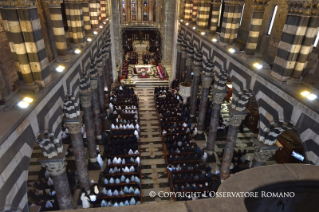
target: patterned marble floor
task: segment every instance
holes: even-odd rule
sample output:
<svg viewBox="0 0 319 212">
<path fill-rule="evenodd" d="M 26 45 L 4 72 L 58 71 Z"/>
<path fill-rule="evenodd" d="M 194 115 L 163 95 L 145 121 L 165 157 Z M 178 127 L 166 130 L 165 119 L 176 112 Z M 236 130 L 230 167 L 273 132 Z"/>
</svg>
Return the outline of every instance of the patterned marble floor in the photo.
<svg viewBox="0 0 319 212">
<path fill-rule="evenodd" d="M 141 152 L 141 169 L 142 175 L 141 184 L 141 188 L 143 196 L 143 201 L 145 204 L 165 201 L 166 202 L 171 200 L 168 198 L 160 198 L 157 196 L 153 198 L 149 196 L 150 191 L 153 191 L 157 193 L 160 191 L 170 191 L 170 189 L 167 177 L 165 161 L 163 152 L 163 148 L 160 134 L 159 129 L 159 122 L 156 114 L 154 98 L 154 87 L 149 87 L 147 88 L 135 88 L 135 92 L 139 97 L 139 108 L 141 139 L 140 138 Z"/>
</svg>

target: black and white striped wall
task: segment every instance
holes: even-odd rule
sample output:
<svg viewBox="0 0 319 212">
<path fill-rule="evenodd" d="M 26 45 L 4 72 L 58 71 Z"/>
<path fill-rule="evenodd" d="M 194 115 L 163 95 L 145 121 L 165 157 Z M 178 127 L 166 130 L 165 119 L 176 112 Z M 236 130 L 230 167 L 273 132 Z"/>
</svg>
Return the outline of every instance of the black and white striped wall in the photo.
<svg viewBox="0 0 319 212">
<path fill-rule="evenodd" d="M 220 74 L 226 71 L 230 75 L 233 94 L 232 98 L 237 109 L 241 111 L 245 107 L 250 97 L 254 96 L 257 101 L 259 113 L 259 139 L 270 144 L 275 140 L 271 136 L 278 136 L 284 127 L 294 128 L 298 133 L 302 141 L 308 163 L 319 165 L 319 111 L 315 108 L 311 108 L 304 103 L 299 101 L 286 92 L 284 88 L 279 87 L 269 80 L 264 78 L 251 69 L 244 61 L 234 58 L 225 50 L 219 48 L 210 41 L 188 27 L 181 25 L 181 32 L 188 37 L 192 37 L 193 43 L 195 47 L 200 49 L 203 54 L 203 60 L 210 57 L 214 63 L 214 68 L 216 72 Z"/>
<path fill-rule="evenodd" d="M 0 197 L 0 211 L 28 211 L 27 186 L 28 171 L 29 163 L 33 148 L 36 138 L 41 132 L 46 131 L 53 132 L 58 139 L 61 139 L 61 132 L 62 110 L 64 99 L 66 94 L 72 94 L 78 103 L 80 87 L 80 78 L 83 73 L 87 73 L 90 65 L 89 61 L 96 54 L 97 42 L 101 43 L 103 38 L 103 33 L 110 26 L 106 26 L 101 32 L 89 45 L 85 50 L 70 66 L 67 71 L 65 70 L 59 81 L 52 83 L 47 89 L 47 94 L 39 99 L 35 99 L 33 104 L 28 112 L 23 116 L 19 120 L 5 135 L 0 138 Z M 2 112 L 0 110 L 0 117 Z"/>
</svg>

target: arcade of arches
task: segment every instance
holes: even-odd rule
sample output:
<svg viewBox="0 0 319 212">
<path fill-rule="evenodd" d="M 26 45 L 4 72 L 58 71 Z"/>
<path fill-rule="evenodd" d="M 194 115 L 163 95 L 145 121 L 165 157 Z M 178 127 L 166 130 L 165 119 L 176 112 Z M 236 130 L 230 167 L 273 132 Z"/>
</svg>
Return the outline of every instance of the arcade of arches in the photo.
<svg viewBox="0 0 319 212">
<path fill-rule="evenodd" d="M 306 192 L 318 193 L 317 176 L 313 176 L 319 164 L 319 55 L 318 38 L 319 17 L 318 1 L 276 0 L 108 0 L 0 0 L 0 197 L 0 211 L 101 210 L 104 206 L 109 210 L 156 210 L 193 211 L 194 209 L 228 211 L 276 210 L 305 207 L 311 211 L 317 202 L 304 196 Z M 261 192 L 260 188 L 266 191 L 295 192 L 295 201 L 282 198 L 265 199 L 244 198 L 232 199 L 209 196 L 216 191 Z M 180 192 L 171 197 L 168 192 Z"/>
</svg>

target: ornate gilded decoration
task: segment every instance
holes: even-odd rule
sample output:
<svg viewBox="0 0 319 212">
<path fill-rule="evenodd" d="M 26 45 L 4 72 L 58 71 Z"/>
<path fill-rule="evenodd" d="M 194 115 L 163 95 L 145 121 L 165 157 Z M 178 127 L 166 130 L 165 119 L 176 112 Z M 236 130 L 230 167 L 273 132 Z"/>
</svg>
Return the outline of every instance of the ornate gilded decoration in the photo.
<svg viewBox="0 0 319 212">
<path fill-rule="evenodd" d="M 265 10 L 265 6 L 266 7 L 269 0 L 254 0 L 253 3 L 253 5 L 252 5 L 254 9 L 254 10 L 263 11 Z"/>
</svg>

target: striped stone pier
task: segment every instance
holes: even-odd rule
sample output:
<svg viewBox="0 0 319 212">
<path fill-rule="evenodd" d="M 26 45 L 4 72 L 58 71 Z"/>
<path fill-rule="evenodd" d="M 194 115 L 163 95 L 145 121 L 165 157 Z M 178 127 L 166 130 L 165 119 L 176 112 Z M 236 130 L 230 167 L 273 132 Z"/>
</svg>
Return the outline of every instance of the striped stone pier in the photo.
<svg viewBox="0 0 319 212">
<path fill-rule="evenodd" d="M 241 1 L 237 1 L 235 5 L 234 6 L 234 11 L 232 21 L 230 33 L 229 44 L 232 45 L 237 37 L 238 30 L 241 17 L 244 1 L 242 0 Z"/>
<path fill-rule="evenodd" d="M 210 8 L 211 4 L 210 1 L 205 0 L 201 0 L 199 3 L 198 7 L 197 18 L 197 22 L 196 24 L 198 29 L 201 30 L 206 30 L 208 27 L 209 16 Z"/>
<path fill-rule="evenodd" d="M 221 30 L 220 37 L 220 41 L 223 46 L 227 46 L 229 42 L 231 31 L 232 20 L 233 16 L 234 6 L 228 1 L 226 1 L 225 4 L 224 12 L 223 17 Z"/>
<path fill-rule="evenodd" d="M 308 56 L 311 52 L 312 51 L 315 38 L 317 36 L 319 23 L 318 17 L 317 16 L 315 17 L 311 17 L 305 34 L 297 60 L 291 77 L 292 78 L 287 81 L 287 84 L 296 85 L 300 84 L 301 83 L 301 79 L 302 73 L 306 65 L 307 60 Z"/>
<path fill-rule="evenodd" d="M 280 81 L 287 81 L 291 76 L 296 64 L 296 60 L 301 48 L 303 39 L 305 35 L 309 20 L 310 20 L 310 16 L 306 16 L 302 14 L 296 14 L 292 11 L 295 11 L 294 7 L 295 6 L 291 5 L 291 12 L 288 13 L 285 25 L 283 31 L 282 35 L 281 40 L 278 47 L 277 54 L 275 58 L 273 68 L 271 74 L 274 78 Z M 289 5 L 288 10 L 289 12 Z"/>
<path fill-rule="evenodd" d="M 182 35 L 180 31 L 179 32 L 177 42 L 177 52 L 176 67 L 176 72 L 175 79 L 178 79 L 180 83 L 181 77 L 180 65 L 181 63 L 181 53 L 182 39 Z"/>
<path fill-rule="evenodd" d="M 89 0 L 89 10 L 90 16 L 91 26 L 93 29 L 97 29 L 98 27 L 98 18 L 97 1 L 95 0 Z"/>
<path fill-rule="evenodd" d="M 190 41 L 188 46 L 187 49 L 187 57 L 186 61 L 187 65 L 186 82 L 190 82 L 191 80 L 191 75 L 193 67 L 194 61 L 194 47 L 191 41 Z"/>
<path fill-rule="evenodd" d="M 192 20 L 192 16 L 193 2 L 192 0 L 186 0 L 185 7 L 184 21 L 187 22 Z"/>
<path fill-rule="evenodd" d="M 100 0 L 100 13 L 101 21 L 105 21 L 106 19 L 106 5 L 105 0 Z"/>
<path fill-rule="evenodd" d="M 18 71 L 19 78 L 23 80 L 23 84 L 29 86 L 35 85 L 29 61 L 24 43 L 23 36 L 20 25 L 18 13 L 14 10 L 1 9 L 1 14 L 4 25 L 4 28 L 6 32 L 10 48 L 13 55 L 13 58 L 15 63 L 19 69 L 19 73 Z"/>
<path fill-rule="evenodd" d="M 186 77 L 186 65 L 187 49 L 187 41 L 185 37 L 182 42 L 181 49 L 181 55 L 180 72 L 181 80 L 180 82 L 184 81 Z"/>
<path fill-rule="evenodd" d="M 221 4 L 221 1 L 219 0 L 213 0 L 211 4 L 212 4 L 212 10 L 210 26 L 210 34 L 215 34 L 217 29 L 219 13 L 220 8 Z"/>
<path fill-rule="evenodd" d="M 85 42 L 85 37 L 84 24 L 82 10 L 82 3 L 74 2 L 70 1 L 65 3 L 67 19 L 67 23 L 69 28 L 69 33 L 71 40 L 74 44 L 83 45 Z"/>
<path fill-rule="evenodd" d="M 53 31 L 55 43 L 57 51 L 58 61 L 70 61 L 67 50 L 67 45 L 66 40 L 64 27 L 62 15 L 61 6 L 62 0 L 52 1 L 47 0 L 48 5 L 49 9 L 50 15 Z"/>
<path fill-rule="evenodd" d="M 197 19 L 198 6 L 199 2 L 197 1 L 198 2 L 193 1 L 192 17 L 192 22 L 195 23 L 196 23 Z"/>
<path fill-rule="evenodd" d="M 82 10 L 84 25 L 84 29 L 87 37 L 88 36 L 92 34 L 91 25 L 90 16 L 89 5 L 88 0 L 87 0 L 83 2 L 82 3 Z"/>
<path fill-rule="evenodd" d="M 263 17 L 266 5 L 267 7 L 267 1 L 263 2 L 265 3 L 261 2 L 257 3 L 258 2 L 254 2 L 253 6 L 254 10 L 251 19 L 251 23 L 250 23 L 248 39 L 246 45 L 246 51 L 245 51 L 247 55 L 254 55 L 255 53 L 259 37 L 261 25 L 262 25 Z"/>
</svg>

